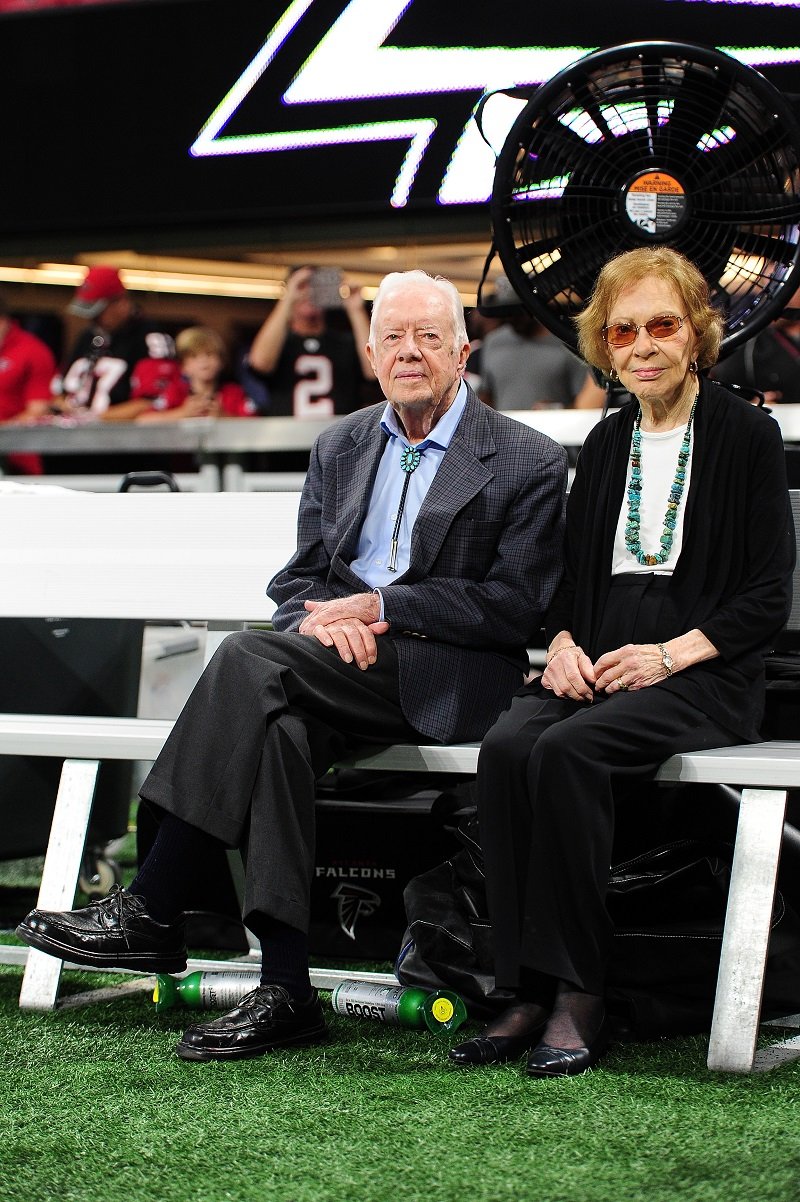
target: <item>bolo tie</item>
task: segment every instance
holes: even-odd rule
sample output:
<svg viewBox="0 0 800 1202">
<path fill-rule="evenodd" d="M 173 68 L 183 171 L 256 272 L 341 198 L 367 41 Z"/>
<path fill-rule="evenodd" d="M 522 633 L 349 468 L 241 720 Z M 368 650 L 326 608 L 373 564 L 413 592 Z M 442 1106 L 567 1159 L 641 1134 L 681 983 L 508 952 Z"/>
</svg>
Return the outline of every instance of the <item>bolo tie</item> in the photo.
<svg viewBox="0 0 800 1202">
<path fill-rule="evenodd" d="M 390 555 L 387 570 L 396 573 L 399 536 L 400 528 L 410 480 L 412 474 L 420 464 L 422 454 L 421 449 L 409 446 L 404 448 L 400 458 L 400 466 L 405 475 L 404 481 L 391 540 Z"/>
</svg>

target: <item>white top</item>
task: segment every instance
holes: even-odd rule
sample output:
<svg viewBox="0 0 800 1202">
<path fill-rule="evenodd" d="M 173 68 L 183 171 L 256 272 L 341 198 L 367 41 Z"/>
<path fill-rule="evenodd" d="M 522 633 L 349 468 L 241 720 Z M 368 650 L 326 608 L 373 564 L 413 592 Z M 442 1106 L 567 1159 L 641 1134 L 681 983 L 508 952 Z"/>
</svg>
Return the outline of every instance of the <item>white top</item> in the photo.
<svg viewBox="0 0 800 1202">
<path fill-rule="evenodd" d="M 678 456 L 685 433 L 685 426 L 661 433 L 641 431 L 641 468 L 642 488 L 640 506 L 640 543 L 645 553 L 656 554 L 661 551 L 661 540 L 668 500 L 678 463 Z M 684 489 L 678 509 L 677 523 L 669 556 L 666 562 L 655 567 L 640 564 L 626 547 L 624 537 L 628 514 L 627 485 L 618 521 L 612 553 L 612 575 L 637 572 L 671 575 L 681 552 L 685 511 L 690 482 L 695 438 L 691 438 Z M 627 469 L 627 480 L 630 481 L 630 460 Z"/>
</svg>

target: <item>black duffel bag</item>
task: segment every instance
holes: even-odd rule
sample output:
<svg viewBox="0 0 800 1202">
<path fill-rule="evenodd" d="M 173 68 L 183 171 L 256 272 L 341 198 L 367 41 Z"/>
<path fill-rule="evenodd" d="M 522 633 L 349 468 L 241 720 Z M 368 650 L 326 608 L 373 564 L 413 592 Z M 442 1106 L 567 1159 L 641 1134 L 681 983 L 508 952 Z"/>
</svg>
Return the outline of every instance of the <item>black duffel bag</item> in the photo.
<svg viewBox="0 0 800 1202">
<path fill-rule="evenodd" d="M 684 838 L 647 851 L 611 868 L 607 905 L 615 927 L 606 991 L 607 1005 L 617 1037 L 648 1038 L 665 1034 L 687 1034 L 710 1029 L 732 857 L 731 845 Z M 458 830 L 462 847 L 452 858 L 410 881 L 404 895 L 408 926 L 396 964 L 397 977 L 403 984 L 452 989 L 460 993 L 473 1016 L 488 1016 L 505 1007 L 511 994 L 494 988 L 491 930 L 487 913 L 482 857 L 477 837 L 477 820 L 473 817 Z M 800 1009 L 800 920 L 778 893 L 774 907 L 763 1012 L 764 1017 L 779 1017 Z"/>
</svg>

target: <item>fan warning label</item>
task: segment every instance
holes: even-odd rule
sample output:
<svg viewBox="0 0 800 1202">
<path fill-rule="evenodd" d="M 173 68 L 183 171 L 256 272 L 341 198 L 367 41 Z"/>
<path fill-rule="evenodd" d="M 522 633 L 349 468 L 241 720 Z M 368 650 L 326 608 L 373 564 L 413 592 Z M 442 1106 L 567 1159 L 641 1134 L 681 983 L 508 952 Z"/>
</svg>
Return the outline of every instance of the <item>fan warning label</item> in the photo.
<svg viewBox="0 0 800 1202">
<path fill-rule="evenodd" d="M 649 171 L 641 175 L 629 186 L 625 198 L 625 211 L 630 221 L 640 229 L 651 234 L 663 235 L 671 233 L 683 219 L 687 204 L 685 191 L 679 182 L 672 176 L 666 173 Z"/>
</svg>

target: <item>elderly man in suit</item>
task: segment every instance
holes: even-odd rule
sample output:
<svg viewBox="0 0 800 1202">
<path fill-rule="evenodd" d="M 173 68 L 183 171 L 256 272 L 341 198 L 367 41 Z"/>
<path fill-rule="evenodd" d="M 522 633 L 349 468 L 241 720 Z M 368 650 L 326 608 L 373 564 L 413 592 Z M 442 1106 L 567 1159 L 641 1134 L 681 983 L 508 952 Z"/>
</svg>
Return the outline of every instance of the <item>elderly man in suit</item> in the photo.
<svg viewBox="0 0 800 1202">
<path fill-rule="evenodd" d="M 368 352 L 387 402 L 345 417 L 321 435 L 314 448 L 300 509 L 297 552 L 267 589 L 278 603 L 273 631 L 247 631 L 227 637 L 199 681 L 140 793 L 164 813 L 155 842 L 131 886 L 79 911 L 32 912 L 17 931 L 31 946 L 86 965 L 172 972 L 186 966 L 182 899 L 222 844 L 242 849 L 245 864 L 244 920 L 262 944 L 262 983 L 227 1014 L 189 1028 L 175 1049 L 187 1061 L 254 1057 L 278 1046 L 313 1042 L 325 1036 L 325 1020 L 308 975 L 307 927 L 314 860 L 315 781 L 351 747 L 368 742 L 479 740 L 524 681 L 527 651 L 560 576 L 566 460 L 563 448 L 536 432 L 483 406 L 462 379 L 469 349 L 460 297 L 450 282 L 413 271 L 386 276 L 374 302 Z"/>
</svg>

